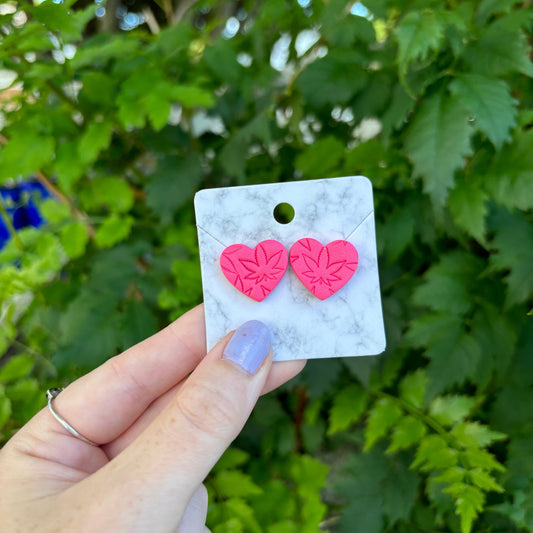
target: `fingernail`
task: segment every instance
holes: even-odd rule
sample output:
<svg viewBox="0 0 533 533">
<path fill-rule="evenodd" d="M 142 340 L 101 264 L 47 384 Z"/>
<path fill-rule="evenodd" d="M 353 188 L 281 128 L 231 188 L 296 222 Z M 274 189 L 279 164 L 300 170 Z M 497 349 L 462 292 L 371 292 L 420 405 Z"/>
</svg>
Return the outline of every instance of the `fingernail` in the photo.
<svg viewBox="0 0 533 533">
<path fill-rule="evenodd" d="M 267 326 L 259 321 L 253 320 L 245 323 L 237 329 L 226 346 L 223 353 L 224 358 L 228 359 L 237 364 L 251 374 L 255 374 L 268 354 L 271 346 L 271 339 L 270 332 Z"/>
</svg>

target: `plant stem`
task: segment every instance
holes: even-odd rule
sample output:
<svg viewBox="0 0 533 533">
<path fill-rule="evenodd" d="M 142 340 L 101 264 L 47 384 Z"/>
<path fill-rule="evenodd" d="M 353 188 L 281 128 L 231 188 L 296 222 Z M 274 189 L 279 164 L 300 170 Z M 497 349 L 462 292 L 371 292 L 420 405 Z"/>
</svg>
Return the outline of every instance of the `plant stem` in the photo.
<svg viewBox="0 0 533 533">
<path fill-rule="evenodd" d="M 405 411 L 406 411 L 423 422 L 443 438 L 456 449 L 460 448 L 459 444 L 454 437 L 452 437 L 446 429 L 434 419 L 430 416 L 426 415 L 423 411 L 406 402 L 400 398 L 381 391 L 375 393 L 381 397 L 387 398 L 396 403 Z"/>
</svg>

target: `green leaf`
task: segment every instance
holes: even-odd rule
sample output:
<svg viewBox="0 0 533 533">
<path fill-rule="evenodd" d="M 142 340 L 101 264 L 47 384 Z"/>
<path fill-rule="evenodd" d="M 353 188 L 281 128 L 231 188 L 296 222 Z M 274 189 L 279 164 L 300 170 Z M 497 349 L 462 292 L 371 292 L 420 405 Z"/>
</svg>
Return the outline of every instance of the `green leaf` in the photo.
<svg viewBox="0 0 533 533">
<path fill-rule="evenodd" d="M 474 469 L 468 472 L 469 477 L 473 483 L 475 485 L 484 491 L 488 491 L 505 492 L 502 486 L 489 474 L 485 471 L 481 469 Z"/>
<path fill-rule="evenodd" d="M 212 471 L 217 472 L 222 470 L 226 470 L 233 469 L 247 463 L 250 458 L 250 454 L 242 450 L 234 447 L 231 447 L 226 450 L 222 456 L 218 461 Z"/>
<path fill-rule="evenodd" d="M 415 407 L 422 408 L 424 404 L 424 401 L 427 384 L 427 377 L 423 369 L 418 369 L 418 370 L 406 376 L 400 384 L 400 397 L 405 401 Z"/>
<path fill-rule="evenodd" d="M 244 533 L 244 526 L 240 520 L 236 518 L 231 518 L 223 523 L 218 524 L 214 529 L 212 533 Z"/>
<path fill-rule="evenodd" d="M 300 504 L 299 498 L 289 485 L 284 480 L 278 479 L 270 479 L 260 485 L 263 490 L 263 494 L 253 497 L 250 498 L 250 502 L 253 506 L 255 515 L 259 523 L 265 526 L 272 522 L 292 518 L 296 515 L 297 503 Z M 268 495 L 268 498 L 264 497 L 264 493 Z"/>
<path fill-rule="evenodd" d="M 392 399 L 387 398 L 383 398 L 377 401 L 370 411 L 365 432 L 365 443 L 364 450 L 366 451 L 371 449 L 377 441 L 384 437 L 392 426 L 399 420 L 403 413 L 401 409 Z"/>
<path fill-rule="evenodd" d="M 324 34 L 329 44 L 335 47 L 340 47 L 349 48 L 358 40 L 366 44 L 371 44 L 375 42 L 376 34 L 372 22 L 363 17 L 348 15 L 339 20 L 337 6 L 333 5 L 334 19 L 328 24 L 324 24 Z"/>
<path fill-rule="evenodd" d="M 98 122 L 92 122 L 88 125 L 79 142 L 78 147 L 78 154 L 82 163 L 89 163 L 95 161 L 101 151 L 109 146 L 113 130 L 111 122 L 103 121 Z"/>
<path fill-rule="evenodd" d="M 505 467 L 497 461 L 491 453 L 483 449 L 477 448 L 470 448 L 460 453 L 465 465 L 473 469 L 478 468 L 489 471 L 494 470 L 503 472 L 505 471 Z"/>
<path fill-rule="evenodd" d="M 253 509 L 241 498 L 230 498 L 225 502 L 226 511 L 228 515 L 236 518 L 242 523 L 243 527 L 242 529 L 232 530 L 234 529 L 227 530 L 228 532 L 239 531 L 254 533 L 263 533 L 254 515 Z"/>
<path fill-rule="evenodd" d="M 297 491 L 300 496 L 304 498 L 308 498 L 312 500 L 316 498 L 318 492 L 325 484 L 330 467 L 321 461 L 308 455 L 295 455 L 292 459 L 290 465 L 290 472 L 291 478 L 297 483 Z"/>
<path fill-rule="evenodd" d="M 339 531 L 342 533 L 381 533 L 383 530 L 383 515 L 380 506 L 381 502 L 381 498 L 362 494 L 357 497 L 353 497 L 349 499 L 349 503 L 343 508 Z"/>
<path fill-rule="evenodd" d="M 84 254 L 88 240 L 87 226 L 81 222 L 75 222 L 68 224 L 62 228 L 59 237 L 60 241 L 67 256 L 72 259 L 80 257 Z"/>
<path fill-rule="evenodd" d="M 479 403 L 479 398 L 462 395 L 449 395 L 447 396 L 439 396 L 432 401 L 429 408 L 429 412 L 440 424 L 447 426 L 451 426 L 458 422 L 462 422 L 467 417 L 468 417 Z"/>
<path fill-rule="evenodd" d="M 284 521 L 268 526 L 265 533 L 300 533 L 300 526 L 293 522 L 288 521 Z"/>
<path fill-rule="evenodd" d="M 335 481 L 337 491 L 341 497 L 345 498 L 348 503 L 343 509 L 340 525 L 340 531 L 344 533 L 381 533 L 383 529 L 383 484 L 389 473 L 389 464 L 381 449 L 374 449 L 369 453 L 351 455 L 345 464 L 341 475 Z"/>
<path fill-rule="evenodd" d="M 47 222 L 54 224 L 59 223 L 71 218 L 71 212 L 69 207 L 67 204 L 58 202 L 55 198 L 50 198 L 40 203 L 39 208 L 42 215 Z"/>
<path fill-rule="evenodd" d="M 45 405 L 45 397 L 42 388 L 36 379 L 22 379 L 15 382 L 6 387 L 6 394 L 10 399 L 12 410 L 12 418 L 15 423 L 20 426 L 24 424 L 38 412 Z"/>
<path fill-rule="evenodd" d="M 409 415 L 402 418 L 394 427 L 391 437 L 391 443 L 386 452 L 388 453 L 392 453 L 409 448 L 420 441 L 427 431 L 425 424 L 419 419 Z"/>
<path fill-rule="evenodd" d="M 0 383 L 5 383 L 26 377 L 30 372 L 34 365 L 34 358 L 28 355 L 22 354 L 11 358 L 0 369 Z"/>
<path fill-rule="evenodd" d="M 78 25 L 76 19 L 70 10 L 64 5 L 54 3 L 52 0 L 47 0 L 34 6 L 31 5 L 25 6 L 35 19 L 45 26 L 51 31 L 58 31 L 62 33 L 66 41 L 79 39 L 81 36 L 81 29 Z"/>
<path fill-rule="evenodd" d="M 393 131 L 400 129 L 405 126 L 408 116 L 412 111 L 416 102 L 406 91 L 404 87 L 400 84 L 396 84 L 389 107 L 385 111 L 382 118 L 383 132 L 384 139 L 388 139 Z"/>
<path fill-rule="evenodd" d="M 243 127 L 225 144 L 220 153 L 220 161 L 225 170 L 231 175 L 243 179 L 246 166 L 246 157 L 249 152 L 249 145 L 251 141 L 260 140 L 264 145 L 268 146 L 272 140 L 270 131 L 271 125 L 266 113 L 262 112 L 256 116 Z"/>
<path fill-rule="evenodd" d="M 388 103 L 391 95 L 392 89 L 390 86 L 390 80 L 389 76 L 379 71 L 371 73 L 365 87 L 359 93 L 351 105 L 351 109 L 355 117 L 362 118 L 373 118 L 381 115 Z M 359 126 L 354 132 L 355 137 L 361 137 L 366 141 L 365 134 L 366 127 L 362 121 Z"/>
<path fill-rule="evenodd" d="M 130 210 L 134 202 L 134 195 L 131 187 L 125 179 L 116 177 L 93 178 L 80 192 L 79 196 L 84 209 L 92 211 L 106 206 L 111 211 L 117 213 L 124 213 Z"/>
<path fill-rule="evenodd" d="M 468 379 L 475 379 L 478 367 L 482 360 L 483 355 L 479 344 L 475 338 L 463 332 L 457 339 L 453 336 L 450 337 L 449 351 L 446 353 L 440 350 L 436 351 L 428 350 L 425 354 L 432 359 L 427 368 L 427 374 L 430 380 L 430 384 L 428 388 L 431 396 L 439 394 L 455 385 L 461 385 Z"/>
<path fill-rule="evenodd" d="M 477 488 L 463 483 L 456 483 L 443 490 L 452 495 L 456 503 L 456 510 L 461 520 L 461 533 L 470 533 L 472 529 L 472 524 L 479 513 L 483 510 L 483 506 L 485 501 L 485 497 L 483 492 Z"/>
<path fill-rule="evenodd" d="M 60 336 L 60 345 L 52 358 L 52 362 L 59 367 L 63 367 L 73 364 L 82 367 L 94 367 L 106 360 L 110 356 L 115 355 L 119 340 L 118 314 L 116 307 L 116 301 L 106 293 L 100 293 L 93 291 L 87 291 L 82 293 L 70 302 L 61 317 L 59 326 Z M 122 278 L 125 272 L 121 272 Z M 91 342 L 86 341 L 91 338 Z M 93 334 L 97 331 L 98 335 Z"/>
<path fill-rule="evenodd" d="M 438 435 L 431 434 L 424 437 L 421 441 L 416 453 L 415 459 L 412 466 L 419 468 L 423 471 L 438 470 L 444 470 L 457 465 L 459 457 L 456 451 L 448 446 L 448 444 L 444 438 Z"/>
<path fill-rule="evenodd" d="M 306 101 L 313 107 L 321 107 L 328 104 L 344 103 L 351 99 L 365 84 L 368 76 L 361 64 L 363 57 L 355 50 L 333 49 L 326 56 L 313 62 L 305 68 L 296 81 L 295 86 L 302 94 Z"/>
<path fill-rule="evenodd" d="M 481 271 L 483 264 L 471 254 L 460 252 L 443 255 L 438 263 L 431 266 L 423 276 L 424 282 L 414 291 L 413 300 L 416 304 L 428 307 L 437 311 L 447 312 L 461 316 L 470 311 L 472 304 L 471 291 L 472 287 L 467 285 L 466 280 L 474 278 Z"/>
<path fill-rule="evenodd" d="M 450 85 L 451 92 L 460 99 L 473 115 L 475 125 L 489 138 L 496 148 L 500 148 L 505 142 L 511 139 L 510 130 L 516 126 L 516 106 L 517 102 L 511 95 L 509 85 L 503 81 L 476 74 L 461 74 Z"/>
<path fill-rule="evenodd" d="M 426 314 L 410 322 L 408 331 L 405 337 L 406 341 L 412 346 L 416 348 L 428 347 L 435 348 L 441 341 L 458 335 L 461 329 L 462 323 L 458 317 L 444 313 L 435 313 L 431 314 Z"/>
<path fill-rule="evenodd" d="M 359 420 L 366 407 L 368 399 L 368 392 L 361 386 L 353 384 L 346 387 L 336 394 L 333 401 L 333 405 L 329 414 L 329 421 L 328 434 L 331 435 L 339 431 L 343 431 Z"/>
<path fill-rule="evenodd" d="M 78 141 L 66 141 L 59 144 L 57 148 L 54 164 L 54 168 L 57 175 L 59 185 L 64 192 L 68 194 L 72 191 L 73 187 L 85 172 L 87 164 L 83 162 L 78 152 Z"/>
<path fill-rule="evenodd" d="M 395 462 L 391 464 L 391 469 L 383 487 L 383 513 L 388 519 L 390 526 L 401 520 L 408 521 L 418 495 L 419 477 L 416 473 L 410 470 L 402 462 Z"/>
<path fill-rule="evenodd" d="M 378 239 L 383 243 L 384 251 L 387 255 L 388 260 L 391 264 L 395 263 L 413 241 L 415 234 L 416 220 L 413 216 L 413 205 L 406 205 L 394 210 L 387 216 L 387 220 L 383 226 L 377 228 Z"/>
<path fill-rule="evenodd" d="M 112 77 L 101 72 L 90 71 L 83 74 L 82 81 L 83 86 L 80 95 L 80 99 L 86 99 L 89 104 L 96 105 L 100 107 L 108 107 L 113 105 L 116 92 L 116 82 Z"/>
<path fill-rule="evenodd" d="M 219 39 L 205 48 L 204 57 L 206 63 L 216 76 L 226 83 L 231 84 L 237 84 L 241 78 L 243 67 L 237 62 L 237 54 L 234 49 L 232 41 Z"/>
<path fill-rule="evenodd" d="M 481 184 L 473 180 L 457 182 L 455 187 L 451 192 L 448 202 L 449 208 L 455 223 L 460 227 L 466 231 L 481 243 L 485 243 L 485 219 L 488 212 L 487 201 L 489 197 L 486 192 L 482 189 Z"/>
<path fill-rule="evenodd" d="M 224 470 L 217 473 L 213 479 L 212 482 L 219 495 L 223 497 L 246 497 L 252 495 L 261 494 L 262 490 L 253 482 L 250 476 L 242 472 L 235 470 Z"/>
<path fill-rule="evenodd" d="M 417 60 L 421 61 L 425 60 L 431 50 L 435 51 L 439 49 L 444 33 L 444 27 L 435 12 L 427 10 L 422 11 L 413 11 L 404 16 L 396 28 L 396 36 L 398 43 L 398 55 L 397 59 L 399 69 L 400 77 L 405 77 L 409 63 Z"/>
<path fill-rule="evenodd" d="M 134 222 L 134 218 L 130 216 L 123 216 L 114 214 L 107 218 L 101 226 L 97 230 L 95 234 L 95 241 L 99 248 L 108 248 L 127 238 L 130 232 Z"/>
<path fill-rule="evenodd" d="M 378 173 L 386 155 L 383 144 L 380 139 L 375 138 L 364 142 L 360 143 L 345 153 L 344 172 L 347 175 L 355 175 L 359 174 L 370 175 L 374 175 Z"/>
<path fill-rule="evenodd" d="M 465 479 L 466 471 L 462 467 L 454 466 L 445 470 L 439 475 L 432 478 L 435 483 L 439 483 L 450 484 L 461 482 Z"/>
<path fill-rule="evenodd" d="M 169 91 L 170 96 L 184 107 L 202 107 L 209 108 L 213 106 L 215 102 L 214 95 L 209 91 L 196 86 L 188 85 L 173 85 Z"/>
<path fill-rule="evenodd" d="M 515 524 L 520 527 L 532 529 L 533 524 L 531 512 L 533 509 L 533 499 L 530 494 L 528 499 L 523 491 L 517 490 L 513 495 L 514 502 L 507 501 L 496 505 L 492 505 L 488 507 L 488 510 L 494 512 L 499 513 L 507 517 Z M 526 520 L 529 519 L 529 523 L 526 526 Z"/>
<path fill-rule="evenodd" d="M 138 301 L 134 299 L 129 299 L 125 304 L 120 318 L 121 348 L 126 349 L 140 342 L 157 332 L 158 323 L 156 317 L 151 309 L 146 302 Z"/>
<path fill-rule="evenodd" d="M 12 136 L 7 145 L 3 147 L 0 153 L 0 184 L 8 178 L 15 178 L 19 176 L 26 177 L 32 173 L 40 170 L 51 161 L 54 153 L 55 145 L 55 140 L 51 137 L 32 132 L 26 132 L 24 133 L 16 133 Z"/>
<path fill-rule="evenodd" d="M 301 511 L 302 522 L 306 525 L 302 530 L 302 532 L 309 533 L 314 533 L 320 525 L 325 517 L 328 508 L 327 508 L 325 504 L 320 501 L 319 496 L 312 499 L 305 499 Z"/>
<path fill-rule="evenodd" d="M 20 53 L 33 52 L 37 50 L 42 51 L 47 51 L 53 49 L 54 47 L 50 39 L 48 30 L 42 25 L 36 21 L 27 21 L 20 30 L 4 37 L 2 43 L 2 50 L 7 51 L 11 50 L 14 53 Z M 11 19 L 12 15 L 7 15 Z"/>
<path fill-rule="evenodd" d="M 326 422 L 321 419 L 317 419 L 314 424 L 304 423 L 302 426 L 301 431 L 304 448 L 308 453 L 316 453 L 322 447 L 326 430 Z"/>
<path fill-rule="evenodd" d="M 533 270 L 531 266 L 533 262 L 533 226 L 525 217 L 518 213 L 512 214 L 502 209 L 497 212 L 492 219 L 496 234 L 490 245 L 495 251 L 490 258 L 490 263 L 493 269 L 509 271 L 504 277 L 508 287 L 506 302 L 508 306 L 524 302 L 533 295 Z"/>
<path fill-rule="evenodd" d="M 531 422 L 531 414 L 529 406 L 533 400 L 533 390 L 528 386 L 507 383 L 497 394 L 491 414 L 491 426 L 510 434 L 516 433 L 520 434 L 527 433 L 530 428 L 533 429 Z M 529 361 L 531 352 L 527 351 L 527 361 Z M 527 380 L 532 376 L 526 376 Z"/>
<path fill-rule="evenodd" d="M 476 14 L 476 18 L 480 26 L 484 25 L 490 16 L 497 13 L 508 13 L 512 8 L 515 4 L 519 3 L 519 0 L 482 0 L 477 9 Z"/>
<path fill-rule="evenodd" d="M 530 530 L 533 528 L 533 492 L 531 489 L 528 494 L 523 497 L 523 505 L 521 505 L 519 511 L 521 511 L 520 515 L 521 519 L 523 516 L 523 521 L 522 526 L 524 522 Z"/>
<path fill-rule="evenodd" d="M 0 384 L 0 430 L 3 428 L 10 418 L 12 413 L 12 409 L 11 402 L 9 398 L 5 396 L 5 388 Z"/>
<path fill-rule="evenodd" d="M 157 86 L 142 98 L 142 104 L 141 108 L 144 109 L 152 126 L 155 131 L 159 131 L 166 125 L 171 109 L 171 101 L 169 97 L 167 84 L 164 83 Z"/>
<path fill-rule="evenodd" d="M 490 428 L 477 422 L 464 422 L 454 427 L 451 433 L 463 447 L 479 447 L 484 448 L 496 441 L 505 439 L 507 436 L 503 433 L 491 430 Z"/>
<path fill-rule="evenodd" d="M 448 191 L 454 184 L 454 172 L 464 165 L 463 158 L 471 154 L 470 137 L 473 131 L 467 120 L 467 112 L 462 102 L 458 99 L 440 92 L 424 100 L 416 114 L 408 131 L 405 143 L 405 151 L 413 163 L 415 177 L 421 177 L 424 184 L 424 189 L 430 196 L 436 205 L 443 205 L 446 199 Z"/>
<path fill-rule="evenodd" d="M 464 51 L 464 58 L 471 68 L 473 72 L 488 76 L 501 76 L 516 71 L 531 77 L 533 73 L 533 65 L 528 56 L 529 45 L 526 37 L 519 27 L 512 30 L 502 24 L 502 18 L 485 28 L 479 40 L 474 40 Z M 523 22 L 527 21 L 527 17 L 523 17 Z"/>
<path fill-rule="evenodd" d="M 307 392 L 313 399 L 324 395 L 332 386 L 336 382 L 338 377 L 341 372 L 346 371 L 340 360 L 317 360 L 309 361 L 310 364 L 305 367 L 301 374 L 302 379 L 305 384 Z"/>
<path fill-rule="evenodd" d="M 166 28 L 162 28 L 157 40 L 153 45 L 154 51 L 157 55 L 161 55 L 161 51 L 166 56 L 172 57 L 179 52 L 186 51 L 195 37 L 195 33 L 192 27 L 185 21 L 181 21 Z"/>
<path fill-rule="evenodd" d="M 487 173 L 484 172 L 482 178 L 486 189 L 497 203 L 506 207 L 511 211 L 515 208 L 525 210 L 533 208 L 533 171 L 530 164 L 530 155 L 533 148 L 533 129 L 516 130 L 513 142 L 504 146 L 496 155 Z"/>
<path fill-rule="evenodd" d="M 168 156 L 160 160 L 156 171 L 151 176 L 145 187 L 147 194 L 146 204 L 155 212 L 165 226 L 169 224 L 174 213 L 187 202 L 191 200 L 203 175 L 202 161 L 199 155 L 194 152 L 184 158 L 173 156 Z"/>
<path fill-rule="evenodd" d="M 339 167 L 344 154 L 344 146 L 339 140 L 332 136 L 328 136 L 317 141 L 310 146 L 296 157 L 295 162 L 296 168 L 301 171 L 304 177 L 322 178 L 327 177 L 328 173 Z"/>
<path fill-rule="evenodd" d="M 121 95 L 117 98 L 118 110 L 118 117 L 123 127 L 129 129 L 136 128 L 140 129 L 145 127 L 146 121 L 146 111 L 144 106 L 140 105 L 133 100 L 127 98 Z M 156 100 L 152 98 L 150 102 L 151 103 L 157 102 L 157 107 L 151 109 L 152 119 L 158 120 L 161 115 L 166 112 L 165 121 L 166 121 L 170 107 L 168 101 L 162 100 L 163 101 Z"/>
<path fill-rule="evenodd" d="M 119 57 L 124 58 L 128 57 L 141 46 L 141 40 L 133 38 L 129 35 L 123 33 L 111 35 L 100 33 L 86 41 L 79 47 L 74 57 L 69 62 L 71 69 L 79 69 L 88 65 L 105 65 L 110 59 Z"/>
<path fill-rule="evenodd" d="M 170 92 L 173 86 L 166 81 L 162 70 L 147 68 L 144 58 L 139 58 L 139 64 L 121 84 L 119 94 L 116 99 L 118 107 L 118 116 L 122 125 L 126 128 L 136 127 L 141 128 L 145 126 L 147 116 L 149 117 L 153 127 L 157 130 L 161 129 L 167 120 L 170 109 L 171 99 Z"/>
</svg>

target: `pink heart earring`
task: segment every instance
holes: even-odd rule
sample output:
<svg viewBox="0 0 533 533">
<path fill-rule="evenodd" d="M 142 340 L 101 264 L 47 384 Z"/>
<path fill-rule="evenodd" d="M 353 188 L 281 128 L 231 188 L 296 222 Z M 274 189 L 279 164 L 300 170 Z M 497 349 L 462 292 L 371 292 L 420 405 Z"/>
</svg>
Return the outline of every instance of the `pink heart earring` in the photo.
<svg viewBox="0 0 533 533">
<path fill-rule="evenodd" d="M 242 293 L 259 302 L 268 296 L 277 285 L 286 271 L 288 263 L 288 254 L 282 244 L 274 240 L 265 240 L 256 245 L 253 249 L 243 244 L 235 244 L 225 248 L 220 257 L 220 264 L 223 273 L 230 283 Z"/>
<path fill-rule="evenodd" d="M 294 243 L 290 250 L 290 263 L 297 277 L 309 291 L 321 300 L 325 300 L 342 288 L 352 277 L 358 267 L 358 252 L 352 244 L 344 240 L 336 240 L 324 246 L 317 240 L 310 238 L 303 238 Z"/>
</svg>

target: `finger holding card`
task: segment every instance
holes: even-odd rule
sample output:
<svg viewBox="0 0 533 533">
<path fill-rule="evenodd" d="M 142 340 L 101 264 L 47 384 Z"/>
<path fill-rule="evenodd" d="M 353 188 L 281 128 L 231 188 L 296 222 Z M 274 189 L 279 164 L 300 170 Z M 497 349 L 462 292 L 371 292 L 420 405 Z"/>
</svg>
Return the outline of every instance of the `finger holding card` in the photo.
<svg viewBox="0 0 533 533">
<path fill-rule="evenodd" d="M 195 201 L 206 318 L 207 345 L 212 346 L 229 330 L 252 318 L 263 321 L 272 331 L 272 345 L 276 360 L 373 355 L 381 353 L 385 348 L 385 341 L 378 272 L 372 191 L 371 183 L 366 177 L 351 177 L 203 190 L 196 194 Z M 287 202 L 295 210 L 292 220 L 277 221 L 275 217 L 276 207 Z"/>
</svg>

